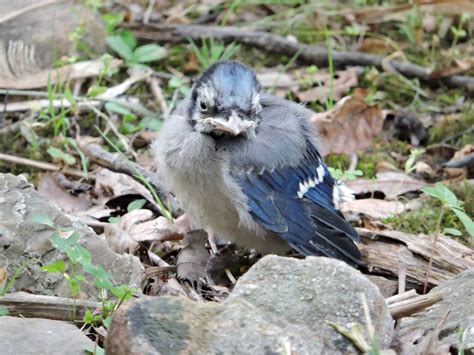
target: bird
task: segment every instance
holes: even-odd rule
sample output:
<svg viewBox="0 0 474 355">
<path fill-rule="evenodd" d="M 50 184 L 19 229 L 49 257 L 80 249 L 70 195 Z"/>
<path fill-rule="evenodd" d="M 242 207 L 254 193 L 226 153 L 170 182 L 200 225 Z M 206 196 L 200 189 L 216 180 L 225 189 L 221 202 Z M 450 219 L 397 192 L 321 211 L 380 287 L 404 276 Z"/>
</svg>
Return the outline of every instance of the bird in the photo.
<svg viewBox="0 0 474 355">
<path fill-rule="evenodd" d="M 314 112 L 302 105 L 263 92 L 254 70 L 250 67 L 237 61 L 218 61 L 213 64 L 196 79 L 189 94 L 181 101 L 162 127 L 151 147 L 159 179 L 165 188 L 175 196 L 190 219 L 191 225 L 249 250 L 253 249 L 262 254 L 277 254 L 284 255 L 293 249 L 303 256 L 323 256 L 341 260 L 355 267 L 361 266 L 361 254 L 355 242 L 360 242 L 358 234 L 339 210 L 340 203 L 353 199 L 353 195 L 347 187 L 332 177 L 318 150 L 318 134 L 309 119 Z"/>
</svg>

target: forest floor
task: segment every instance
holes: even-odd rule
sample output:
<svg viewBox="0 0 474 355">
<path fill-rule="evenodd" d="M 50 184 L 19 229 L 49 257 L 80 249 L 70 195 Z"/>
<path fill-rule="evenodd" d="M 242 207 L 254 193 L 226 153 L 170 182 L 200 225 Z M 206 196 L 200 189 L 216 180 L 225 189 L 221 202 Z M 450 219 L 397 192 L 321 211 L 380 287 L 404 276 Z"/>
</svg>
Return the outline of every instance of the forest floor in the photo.
<svg viewBox="0 0 474 355">
<path fill-rule="evenodd" d="M 189 225 L 173 198 L 163 192 L 154 193 L 160 185 L 156 178 L 149 146 L 176 105 L 189 93 L 194 79 L 214 61 L 235 59 L 253 67 L 265 91 L 302 104 L 316 112 L 312 119 L 320 133 L 323 155 L 334 176 L 343 179 L 358 198 L 342 208 L 345 215 L 358 229 L 366 246 L 362 247 L 368 272 L 386 277 L 403 289 L 398 280 L 401 274 L 409 287 L 423 293 L 463 270 L 456 262 L 457 252 L 474 249 L 474 104 L 474 5 L 468 1 L 427 1 L 416 4 L 399 1 L 370 0 L 344 1 L 223 1 L 121 1 L 110 7 L 100 0 L 88 0 L 75 20 L 58 19 L 48 40 L 31 36 L 48 54 L 38 59 L 39 67 L 19 70 L 22 62 L 17 60 L 0 55 L 0 66 L 12 69 L 0 75 L 0 173 L 26 174 L 44 198 L 54 202 L 102 235 L 115 252 L 137 254 L 150 273 L 142 282 L 144 294 L 157 295 L 164 284 L 184 292 L 177 283 L 170 286 L 169 280 L 184 279 L 193 278 L 194 269 L 180 265 L 178 254 L 186 244 L 182 239 Z M 234 283 L 260 256 L 224 248 L 217 256 L 238 255 L 237 260 L 214 261 L 223 281 L 209 287 L 211 291 L 184 291 L 199 299 L 218 300 L 225 298 Z M 411 252 L 424 255 L 421 272 L 401 268 L 391 248 L 381 257 L 370 242 L 375 234 L 396 243 L 405 243 Z M 0 21 L 14 30 L 0 34 L 1 42 L 28 21 L 28 12 Z M 47 6 L 36 32 L 51 32 Z M 446 254 L 434 253 L 438 242 L 451 246 Z M 207 244 L 211 254 L 223 247 L 212 240 Z M 193 266 L 202 263 L 198 255 L 189 255 Z M 39 216 L 37 222 L 48 224 L 47 216 Z M 442 265 L 450 263 L 443 278 Z M 60 271 L 58 264 L 46 271 Z M 416 253 L 410 243 L 419 245 Z"/>
</svg>

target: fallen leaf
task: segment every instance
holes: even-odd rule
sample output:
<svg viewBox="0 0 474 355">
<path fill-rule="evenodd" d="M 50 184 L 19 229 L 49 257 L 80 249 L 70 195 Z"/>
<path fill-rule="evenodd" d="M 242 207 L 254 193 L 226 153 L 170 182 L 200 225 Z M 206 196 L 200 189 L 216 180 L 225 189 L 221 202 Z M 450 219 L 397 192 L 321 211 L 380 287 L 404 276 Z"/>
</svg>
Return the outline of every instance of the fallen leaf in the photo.
<svg viewBox="0 0 474 355">
<path fill-rule="evenodd" d="M 96 180 L 94 188 L 94 194 L 97 196 L 98 204 L 107 205 L 116 205 L 118 200 L 127 196 L 134 195 L 140 195 L 148 201 L 153 207 L 155 211 L 159 211 L 160 209 L 157 203 L 154 199 L 150 191 L 144 186 L 128 175 L 114 172 L 104 168 L 99 168 L 96 173 Z M 131 202 L 127 200 L 126 203 Z"/>
<path fill-rule="evenodd" d="M 421 203 L 416 200 L 409 201 L 408 203 L 403 203 L 399 201 L 388 201 L 377 199 L 361 199 L 358 200 L 343 202 L 340 209 L 343 214 L 349 219 L 352 220 L 351 215 L 357 215 L 362 214 L 372 219 L 378 220 L 398 215 L 408 210 L 416 209 L 421 207 Z"/>
<path fill-rule="evenodd" d="M 427 185 L 424 181 L 413 178 L 402 172 L 384 171 L 376 174 L 376 179 L 372 180 L 362 178 L 345 182 L 346 186 L 352 190 L 356 194 L 366 194 L 378 192 L 384 193 L 386 199 L 396 199 L 398 196 L 410 191 L 417 191 Z"/>
<path fill-rule="evenodd" d="M 326 102 L 328 98 L 332 98 L 334 101 L 338 101 L 349 92 L 351 88 L 358 85 L 358 77 L 359 67 L 352 67 L 345 70 L 335 71 L 332 76 L 329 71 L 321 71 L 311 76 L 310 79 L 316 86 L 304 91 L 294 91 L 295 94 L 300 101 L 305 102 L 312 102 L 317 101 L 321 103 Z M 332 77 L 332 83 L 331 80 L 331 75 Z"/>
<path fill-rule="evenodd" d="M 406 21 L 406 14 L 411 11 L 416 6 L 417 10 L 423 13 L 431 13 L 443 15 L 450 14 L 460 14 L 467 13 L 474 14 L 474 5 L 471 1 L 463 0 L 434 0 L 430 1 L 419 1 L 409 4 L 390 6 L 369 7 L 356 11 L 350 10 L 343 14 L 346 18 L 352 22 L 370 24 L 375 24 L 390 21 Z"/>
<path fill-rule="evenodd" d="M 321 151 L 324 156 L 330 153 L 338 153 L 353 154 L 360 150 L 367 148 L 371 143 L 374 137 L 381 131 L 383 124 L 383 114 L 378 106 L 370 106 L 359 96 L 349 96 L 342 99 L 329 111 L 321 113 L 316 113 L 312 116 L 312 120 L 318 129 L 322 143 L 321 144 Z"/>
<path fill-rule="evenodd" d="M 90 72 L 88 67 L 93 63 L 95 68 L 103 63 L 99 60 L 72 64 L 56 70 L 52 70 L 54 63 L 66 56 L 79 54 L 73 52 L 73 43 L 70 39 L 70 33 L 74 33 L 83 23 L 87 23 L 80 39 L 88 49 L 88 54 L 103 54 L 105 47 L 105 27 L 102 21 L 87 7 L 74 2 L 66 1 L 31 0 L 27 1 L 0 1 L 1 14 L 0 19 L 0 87 L 22 89 L 46 86 L 50 72 L 53 85 L 60 77 L 61 81 L 81 77 L 87 77 Z M 99 72 L 94 70 L 95 76 Z"/>
<path fill-rule="evenodd" d="M 118 253 L 123 253 L 127 252 L 133 254 L 136 252 L 139 242 L 150 241 L 158 241 L 181 240 L 184 234 L 183 231 L 187 229 L 186 224 L 176 225 L 161 216 L 153 220 L 153 212 L 145 209 L 136 209 L 121 216 L 118 223 L 109 223 L 104 228 L 104 236 L 109 246 Z"/>
<path fill-rule="evenodd" d="M 49 201 L 55 204 L 67 213 L 74 213 L 86 210 L 91 207 L 92 203 L 86 196 L 85 194 L 81 194 L 78 196 L 74 196 L 63 188 L 53 176 L 51 173 L 40 174 L 38 185 L 38 190 L 39 194 Z"/>
<path fill-rule="evenodd" d="M 461 59 L 454 59 L 448 63 L 444 63 L 438 67 L 433 69 L 430 75 L 431 78 L 441 78 L 450 76 L 462 73 L 467 71 L 471 69 L 474 65 L 474 58 L 472 57 Z"/>
</svg>

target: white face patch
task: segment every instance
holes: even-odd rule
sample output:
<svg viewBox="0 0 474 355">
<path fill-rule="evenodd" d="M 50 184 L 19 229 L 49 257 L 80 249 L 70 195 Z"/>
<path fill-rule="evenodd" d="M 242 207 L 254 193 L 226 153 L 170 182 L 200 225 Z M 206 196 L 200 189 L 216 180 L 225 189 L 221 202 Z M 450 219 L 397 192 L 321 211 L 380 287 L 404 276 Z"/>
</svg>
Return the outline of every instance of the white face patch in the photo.
<svg viewBox="0 0 474 355">
<path fill-rule="evenodd" d="M 253 110 L 257 113 L 259 113 L 262 109 L 261 105 L 260 104 L 260 94 L 257 92 L 253 92 L 252 97 L 252 101 L 251 105 Z"/>
<path fill-rule="evenodd" d="M 204 102 L 210 107 L 214 105 L 214 99 L 217 95 L 216 91 L 212 85 L 208 83 L 206 83 L 201 86 L 198 91 L 199 95 L 199 100 Z"/>
</svg>

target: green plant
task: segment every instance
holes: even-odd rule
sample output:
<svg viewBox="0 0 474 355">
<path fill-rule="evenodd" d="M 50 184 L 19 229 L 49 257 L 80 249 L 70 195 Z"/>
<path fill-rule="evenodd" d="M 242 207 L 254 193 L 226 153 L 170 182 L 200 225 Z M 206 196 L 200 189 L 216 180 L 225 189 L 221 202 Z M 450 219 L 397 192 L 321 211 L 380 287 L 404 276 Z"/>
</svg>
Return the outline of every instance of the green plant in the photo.
<svg viewBox="0 0 474 355">
<path fill-rule="evenodd" d="M 439 200 L 442 204 L 441 210 L 434 233 L 434 237 L 431 255 L 430 255 L 428 267 L 425 278 L 423 293 L 426 293 L 434 252 L 441 229 L 441 223 L 446 210 L 450 210 L 456 214 L 456 215 L 463 224 L 465 228 L 471 237 L 474 237 L 474 223 L 470 217 L 465 213 L 456 196 L 449 188 L 439 181 L 434 187 L 425 187 L 421 189 L 426 194 Z M 461 233 L 458 229 L 452 228 L 444 228 L 442 232 L 444 234 L 449 234 L 457 236 L 461 235 Z"/>
<path fill-rule="evenodd" d="M 398 27 L 399 32 L 407 38 L 409 42 L 413 45 L 417 43 L 417 31 L 422 27 L 421 17 L 417 7 L 415 5 L 410 12 L 406 16 L 405 21 L 399 24 Z"/>
<path fill-rule="evenodd" d="M 408 174 L 415 170 L 416 167 L 415 164 L 416 159 L 424 153 L 426 151 L 423 149 L 415 148 L 410 151 L 410 153 L 409 157 L 405 163 L 404 169 L 406 174 Z"/>
<path fill-rule="evenodd" d="M 208 40 L 203 38 L 201 42 L 201 46 L 199 48 L 196 44 L 192 39 L 189 39 L 190 46 L 192 51 L 196 57 L 200 66 L 200 69 L 203 70 L 207 68 L 215 62 L 221 60 L 227 60 L 232 59 L 235 55 L 240 49 L 240 45 L 233 43 L 226 46 L 224 42 L 214 40 L 212 37 Z"/>
<path fill-rule="evenodd" d="M 336 168 L 328 167 L 328 169 L 332 177 L 337 180 L 342 179 L 351 180 L 355 180 L 359 176 L 363 176 L 363 172 L 360 170 L 344 170 Z"/>
<path fill-rule="evenodd" d="M 463 208 L 460 204 L 456 196 L 447 186 L 440 182 L 437 182 L 434 187 L 425 187 L 420 189 L 425 193 L 437 199 L 442 203 L 442 207 L 437 226 L 435 232 L 437 235 L 441 230 L 441 221 L 446 209 L 448 209 L 455 213 L 464 226 L 466 230 L 471 237 L 474 237 L 474 223 L 470 217 L 466 214 Z M 454 228 L 444 228 L 442 232 L 444 234 L 449 234 L 458 236 L 462 234 L 460 231 Z"/>
<path fill-rule="evenodd" d="M 454 26 L 454 25 L 450 27 L 450 30 L 453 35 L 453 41 L 451 47 L 451 48 L 455 47 L 459 39 L 467 36 L 467 32 L 463 29 L 464 24 L 468 21 L 470 17 L 468 13 L 463 13 L 460 18 L 458 26 Z"/>
<path fill-rule="evenodd" d="M 94 284 L 97 289 L 102 305 L 101 314 L 99 317 L 93 316 L 91 312 L 87 312 L 83 319 L 85 324 L 93 324 L 99 320 L 106 324 L 110 317 L 117 307 L 124 301 L 131 298 L 138 290 L 126 285 L 114 285 L 112 282 L 112 276 L 100 265 L 93 264 L 90 252 L 79 244 L 80 236 L 79 232 L 70 228 L 63 228 L 56 226 L 50 217 L 46 215 L 37 214 L 32 217 L 31 221 L 37 223 L 49 226 L 53 229 L 51 236 L 51 240 L 55 248 L 66 255 L 69 267 L 64 260 L 57 260 L 49 264 L 42 267 L 42 270 L 48 272 L 61 272 L 68 285 L 72 296 L 75 297 L 80 293 L 82 284 L 86 279 L 86 274 L 94 278 Z M 109 292 L 116 298 L 114 300 L 109 299 Z"/>
<path fill-rule="evenodd" d="M 137 46 L 137 41 L 129 31 L 124 31 L 119 35 L 114 35 L 106 38 L 106 42 L 110 48 L 120 56 L 129 66 L 140 65 L 160 60 L 167 56 L 167 52 L 165 48 L 156 44 L 148 44 L 141 46 Z"/>
</svg>

